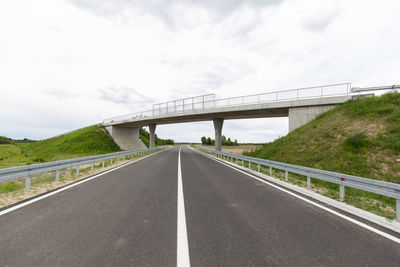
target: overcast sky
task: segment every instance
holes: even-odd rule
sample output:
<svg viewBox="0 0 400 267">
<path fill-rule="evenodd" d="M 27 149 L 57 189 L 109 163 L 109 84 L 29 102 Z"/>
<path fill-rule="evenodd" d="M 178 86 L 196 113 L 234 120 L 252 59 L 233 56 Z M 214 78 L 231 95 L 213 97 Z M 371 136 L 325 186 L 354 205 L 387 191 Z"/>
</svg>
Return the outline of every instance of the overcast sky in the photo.
<svg viewBox="0 0 400 267">
<path fill-rule="evenodd" d="M 0 135 L 16 138 L 44 139 L 78 128 L 100 122 L 109 117 L 150 109 L 154 103 L 214 92 L 220 98 L 332 83 L 350 82 L 355 86 L 372 86 L 399 83 L 400 73 L 400 0 L 247 0 L 71 0 L 0 0 Z M 273 119 L 233 120 L 225 121 L 223 133 L 242 142 L 267 142 L 288 132 L 288 118 Z M 213 122 L 160 125 L 156 133 L 161 137 L 184 141 L 200 141 L 201 136 L 213 136 Z"/>
</svg>

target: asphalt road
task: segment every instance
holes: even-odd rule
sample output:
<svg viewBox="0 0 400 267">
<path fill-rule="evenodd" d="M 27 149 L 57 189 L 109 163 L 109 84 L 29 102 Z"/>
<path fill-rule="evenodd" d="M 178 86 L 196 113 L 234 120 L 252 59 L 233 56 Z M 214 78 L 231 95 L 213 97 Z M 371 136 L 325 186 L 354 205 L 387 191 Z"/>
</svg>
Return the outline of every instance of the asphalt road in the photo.
<svg viewBox="0 0 400 267">
<path fill-rule="evenodd" d="M 400 244 L 350 222 L 237 171 L 188 148 L 181 148 L 181 181 L 183 186 L 184 214 L 178 212 L 178 158 L 179 148 L 175 147 L 133 163 L 61 192 L 0 216 L 0 266 L 176 266 L 178 260 L 187 256 L 191 266 L 340 266 L 400 266 Z M 179 219 L 186 222 L 186 229 L 182 229 Z M 188 250 L 181 249 L 187 242 Z"/>
</svg>

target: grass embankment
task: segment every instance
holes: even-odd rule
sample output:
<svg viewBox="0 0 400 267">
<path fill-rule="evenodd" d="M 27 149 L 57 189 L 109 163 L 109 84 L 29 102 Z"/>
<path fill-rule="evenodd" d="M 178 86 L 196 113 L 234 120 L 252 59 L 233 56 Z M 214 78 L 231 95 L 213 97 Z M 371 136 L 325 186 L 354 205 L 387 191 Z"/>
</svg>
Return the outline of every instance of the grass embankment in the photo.
<svg viewBox="0 0 400 267">
<path fill-rule="evenodd" d="M 265 145 L 261 148 L 246 154 L 251 156 L 332 171 L 396 183 L 400 183 L 400 163 L 395 160 L 400 157 L 400 93 L 390 93 L 381 96 L 349 101 L 321 115 L 311 122 L 285 136 Z M 346 187 L 346 203 L 365 209 L 388 218 L 395 218 L 395 200 L 377 195 Z M 339 199 L 338 185 L 313 179 L 313 190 L 335 199 Z M 293 184 L 305 185 L 306 177 L 291 174 L 290 179 Z M 283 178 L 283 174 L 277 171 L 273 174 L 279 178 Z"/>
<path fill-rule="evenodd" d="M 0 168 L 12 167 L 16 166 L 60 160 L 78 157 L 116 152 L 121 150 L 112 138 L 102 126 L 94 125 L 69 134 L 40 141 L 31 143 L 17 143 L 12 141 L 7 144 L 0 144 Z"/>
<path fill-rule="evenodd" d="M 4 137 L 0 138 L 3 142 L 0 146 L 0 168 L 4 168 L 60 160 L 91 155 L 102 154 L 116 152 L 121 150 L 112 138 L 102 126 L 94 125 L 77 131 L 72 133 L 36 142 L 28 139 L 20 140 L 14 140 Z M 24 179 L 9 181 L 0 184 L 0 194 L 16 191 L 20 190 L 24 188 Z M 32 180 L 32 186 L 39 184 L 47 184 L 55 181 L 55 172 L 50 175 L 39 175 Z M 73 176 L 69 173 L 73 170 L 65 170 L 61 183 L 64 179 L 68 179 Z M 81 172 L 84 173 L 86 170 L 82 168 Z M 95 168 L 101 167 L 96 165 Z"/>
</svg>

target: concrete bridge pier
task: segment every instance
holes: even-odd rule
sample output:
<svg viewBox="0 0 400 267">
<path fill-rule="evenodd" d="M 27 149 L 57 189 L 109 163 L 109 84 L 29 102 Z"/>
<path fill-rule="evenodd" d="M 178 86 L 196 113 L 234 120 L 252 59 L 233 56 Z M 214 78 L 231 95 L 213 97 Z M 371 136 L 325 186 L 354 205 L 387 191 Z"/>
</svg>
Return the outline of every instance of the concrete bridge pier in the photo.
<svg viewBox="0 0 400 267">
<path fill-rule="evenodd" d="M 142 149 L 146 148 L 146 147 L 139 137 L 139 127 L 129 127 L 111 126 L 107 126 L 106 129 L 113 138 L 120 148 L 124 150 L 133 150 Z"/>
<path fill-rule="evenodd" d="M 222 147 L 222 142 L 221 144 L 222 138 L 222 130 L 224 119 L 220 118 L 215 118 L 217 119 L 213 119 L 213 121 L 215 132 L 215 150 L 220 151 L 222 150 L 221 145 Z"/>
<path fill-rule="evenodd" d="M 337 105 L 322 105 L 321 106 L 317 106 L 295 107 L 290 107 L 289 110 L 288 114 L 289 120 L 289 132 L 290 132 L 302 126 L 316 118 L 318 115 L 322 114 L 335 107 Z"/>
<path fill-rule="evenodd" d="M 154 148 L 155 146 L 155 136 L 156 124 L 149 124 L 150 140 L 150 148 Z"/>
</svg>

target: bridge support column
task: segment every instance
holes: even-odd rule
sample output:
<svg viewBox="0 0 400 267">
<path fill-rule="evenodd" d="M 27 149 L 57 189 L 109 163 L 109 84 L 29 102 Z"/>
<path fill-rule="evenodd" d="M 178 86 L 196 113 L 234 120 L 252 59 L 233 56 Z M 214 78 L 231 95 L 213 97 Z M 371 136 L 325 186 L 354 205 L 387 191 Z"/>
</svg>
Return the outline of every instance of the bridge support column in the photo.
<svg viewBox="0 0 400 267">
<path fill-rule="evenodd" d="M 217 119 L 213 119 L 213 121 L 215 132 L 215 149 L 216 151 L 220 151 L 222 150 L 221 145 L 222 145 L 221 140 L 222 142 L 222 130 L 224 119 L 218 118 Z"/>
<path fill-rule="evenodd" d="M 107 126 L 106 129 L 113 138 L 120 148 L 124 150 L 133 150 L 142 149 L 146 148 L 146 147 L 139 137 L 139 127 L 127 127 L 111 126 Z"/>
<path fill-rule="evenodd" d="M 317 106 L 297 107 L 290 107 L 289 110 L 289 132 L 290 132 L 302 126 L 316 118 L 319 115 L 335 107 L 337 105 L 325 105 L 321 106 Z"/>
<path fill-rule="evenodd" d="M 150 140 L 150 146 L 148 147 L 153 148 L 155 147 L 155 136 L 156 124 L 149 124 Z"/>
</svg>

